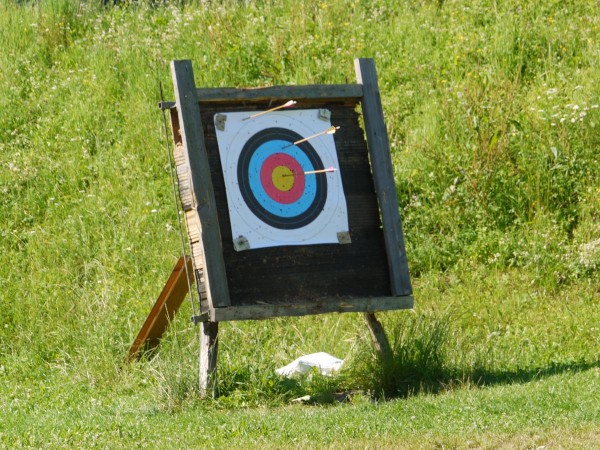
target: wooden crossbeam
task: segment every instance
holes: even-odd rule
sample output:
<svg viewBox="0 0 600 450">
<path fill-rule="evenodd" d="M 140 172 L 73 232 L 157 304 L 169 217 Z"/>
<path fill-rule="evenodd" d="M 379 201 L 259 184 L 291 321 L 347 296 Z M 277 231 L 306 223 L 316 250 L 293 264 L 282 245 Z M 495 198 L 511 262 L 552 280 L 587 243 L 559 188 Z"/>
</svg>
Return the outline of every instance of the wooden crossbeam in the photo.
<svg viewBox="0 0 600 450">
<path fill-rule="evenodd" d="M 187 271 L 184 262 L 184 257 L 180 257 L 175 266 L 163 289 L 133 343 L 128 354 L 128 361 L 138 358 L 141 354 L 143 349 L 152 349 L 159 345 L 161 339 L 169 324 L 173 319 L 189 290 L 187 278 L 187 274 L 193 274 L 192 259 L 187 256 Z"/>
</svg>

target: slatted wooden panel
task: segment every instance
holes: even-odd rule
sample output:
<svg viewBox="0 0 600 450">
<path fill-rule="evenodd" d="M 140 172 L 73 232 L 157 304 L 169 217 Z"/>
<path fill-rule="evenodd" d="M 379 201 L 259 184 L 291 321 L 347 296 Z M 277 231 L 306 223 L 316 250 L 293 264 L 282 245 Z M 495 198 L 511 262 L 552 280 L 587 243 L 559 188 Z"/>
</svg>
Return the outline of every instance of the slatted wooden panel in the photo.
<svg viewBox="0 0 600 450">
<path fill-rule="evenodd" d="M 213 306 L 223 307 L 230 305 L 228 286 L 222 252 L 214 193 L 210 178 L 211 168 L 208 163 L 205 146 L 203 130 L 191 61 L 171 61 L 171 70 L 177 105 L 178 123 L 179 127 L 177 133 L 180 137 L 189 166 L 196 211 L 202 231 L 202 251 L 197 255 L 193 255 L 195 268 L 207 272 L 206 281 L 199 280 L 201 284 L 208 286 L 207 292 L 208 302 Z"/>
<path fill-rule="evenodd" d="M 352 243 L 345 245 L 321 245 L 276 247 L 240 252 L 236 252 L 233 248 L 229 216 L 224 182 L 213 121 L 214 113 L 266 109 L 272 105 L 266 102 L 254 102 L 244 105 L 201 101 L 201 117 L 221 232 L 223 253 L 229 287 L 231 306 L 250 305 L 268 303 L 273 305 L 282 304 L 307 303 L 317 300 L 354 297 L 358 298 L 391 296 L 388 265 L 379 211 L 372 178 L 367 147 L 356 110 L 355 101 L 325 102 L 313 100 L 300 100 L 296 108 L 327 108 L 332 112 L 331 124 L 342 127 L 334 136 L 348 211 Z"/>
</svg>

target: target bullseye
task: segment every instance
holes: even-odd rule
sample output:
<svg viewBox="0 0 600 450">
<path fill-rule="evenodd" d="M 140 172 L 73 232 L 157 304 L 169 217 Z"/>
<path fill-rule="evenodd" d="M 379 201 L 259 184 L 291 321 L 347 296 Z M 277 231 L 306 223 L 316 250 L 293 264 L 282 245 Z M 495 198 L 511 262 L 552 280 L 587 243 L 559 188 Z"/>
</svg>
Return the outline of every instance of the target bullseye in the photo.
<svg viewBox="0 0 600 450">
<path fill-rule="evenodd" d="M 294 174 L 290 168 L 286 166 L 278 166 L 273 170 L 272 177 L 272 183 L 278 190 L 283 191 L 290 191 L 294 186 L 294 180 L 295 179 L 291 178 Z"/>
<path fill-rule="evenodd" d="M 302 167 L 297 160 L 285 153 L 275 153 L 267 158 L 262 165 L 260 175 L 262 187 L 266 193 L 272 200 L 285 204 L 290 204 L 300 199 L 305 189 L 304 175 Z M 293 175 L 300 174 L 297 176 Z"/>
</svg>

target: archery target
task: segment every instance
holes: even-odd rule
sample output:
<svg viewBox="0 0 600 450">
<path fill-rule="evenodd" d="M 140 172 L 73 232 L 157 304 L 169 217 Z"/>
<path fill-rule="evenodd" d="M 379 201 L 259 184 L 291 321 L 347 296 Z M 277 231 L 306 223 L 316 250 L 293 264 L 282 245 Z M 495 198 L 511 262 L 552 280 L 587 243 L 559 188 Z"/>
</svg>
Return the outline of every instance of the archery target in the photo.
<svg viewBox="0 0 600 450">
<path fill-rule="evenodd" d="M 249 112 L 220 113 L 215 115 L 216 133 L 226 190 L 234 246 L 236 250 L 286 245 L 307 245 L 339 242 L 338 233 L 348 233 L 347 211 L 333 136 L 326 134 L 301 142 L 297 142 L 328 129 L 331 125 L 328 119 L 324 120 L 317 109 L 305 110 L 279 111 L 252 118 Z M 334 167 L 335 171 L 317 172 Z"/>
</svg>

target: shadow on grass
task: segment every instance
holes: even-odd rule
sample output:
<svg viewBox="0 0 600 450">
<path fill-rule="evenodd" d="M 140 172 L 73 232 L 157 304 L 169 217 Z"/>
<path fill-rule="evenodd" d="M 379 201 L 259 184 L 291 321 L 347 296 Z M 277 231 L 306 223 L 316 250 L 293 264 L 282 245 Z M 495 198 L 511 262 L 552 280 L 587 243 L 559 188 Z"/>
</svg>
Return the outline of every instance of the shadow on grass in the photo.
<svg viewBox="0 0 600 450">
<path fill-rule="evenodd" d="M 392 358 L 392 361 L 382 362 L 373 374 L 369 390 L 374 397 L 388 399 L 403 398 L 424 393 L 434 394 L 450 390 L 454 388 L 466 385 L 477 386 L 490 386 L 506 384 L 520 384 L 549 377 L 567 372 L 576 373 L 600 367 L 600 362 L 578 362 L 552 363 L 547 366 L 513 370 L 500 370 L 496 371 L 481 368 L 470 371 L 437 367 L 430 370 L 416 363 L 404 365 Z"/>
<path fill-rule="evenodd" d="M 219 367 L 217 374 L 218 393 L 214 401 L 218 407 L 231 408 L 246 406 L 282 405 L 297 400 L 302 403 L 325 404 L 349 400 L 357 393 L 363 397 L 388 400 L 426 393 L 435 394 L 466 386 L 487 386 L 524 383 L 568 372 L 574 373 L 600 367 L 600 361 L 572 361 L 551 363 L 541 367 L 525 367 L 514 370 L 492 369 L 486 366 L 485 357 L 476 358 L 481 362 L 470 363 L 458 362 L 451 355 L 457 355 L 456 338 L 451 328 L 452 318 L 421 315 L 404 318 L 390 328 L 391 357 L 382 359 L 375 351 L 370 341 L 365 339 L 360 342 L 353 356 L 347 359 L 343 370 L 335 377 L 320 376 L 316 371 L 308 376 L 296 379 L 282 377 L 263 366 L 247 364 L 241 361 Z M 163 380 L 163 398 L 167 400 L 166 404 L 180 404 L 194 392 L 197 381 L 195 372 L 177 374 L 171 381 Z M 485 356 L 488 349 L 482 345 L 478 350 Z"/>
<path fill-rule="evenodd" d="M 449 343 L 451 337 L 450 318 L 440 319 L 421 317 L 406 321 L 392 330 L 392 349 L 390 356 L 382 359 L 365 343 L 350 364 L 345 376 L 347 385 L 353 385 L 377 398 L 400 398 L 421 393 L 438 393 L 463 385 L 488 386 L 503 384 L 523 383 L 567 372 L 579 372 L 600 366 L 600 361 L 588 362 L 579 361 L 551 363 L 543 367 L 526 367 L 514 370 L 496 370 L 485 367 L 484 362 L 468 368 L 452 362 L 448 355 L 448 349 L 453 345 Z"/>
<path fill-rule="evenodd" d="M 309 378 L 291 379 L 274 375 L 260 375 L 250 370 L 244 370 L 233 375 L 229 372 L 219 379 L 219 391 L 215 400 L 221 407 L 232 407 L 269 404 L 278 405 L 296 400 L 306 404 L 329 404 L 348 401 L 357 393 L 381 400 L 389 400 L 408 397 L 425 393 L 436 394 L 466 385 L 475 386 L 490 386 L 502 384 L 524 383 L 568 372 L 574 373 L 588 370 L 600 366 L 600 361 L 555 363 L 546 366 L 512 371 L 490 371 L 483 369 L 477 369 L 470 372 L 448 369 L 436 364 L 432 359 L 421 360 L 413 359 L 407 360 L 405 354 L 398 358 L 396 354 L 385 362 L 375 358 L 369 365 L 358 365 L 354 361 L 353 366 L 335 377 L 326 377 L 314 372 Z"/>
<path fill-rule="evenodd" d="M 473 381 L 478 385 L 488 385 L 505 384 L 524 383 L 556 375 L 567 372 L 572 372 L 574 373 L 586 371 L 593 368 L 600 368 L 600 361 L 588 362 L 574 362 L 550 363 L 547 367 L 542 367 L 513 370 L 487 371 L 483 369 L 474 370 L 470 376 Z"/>
</svg>

